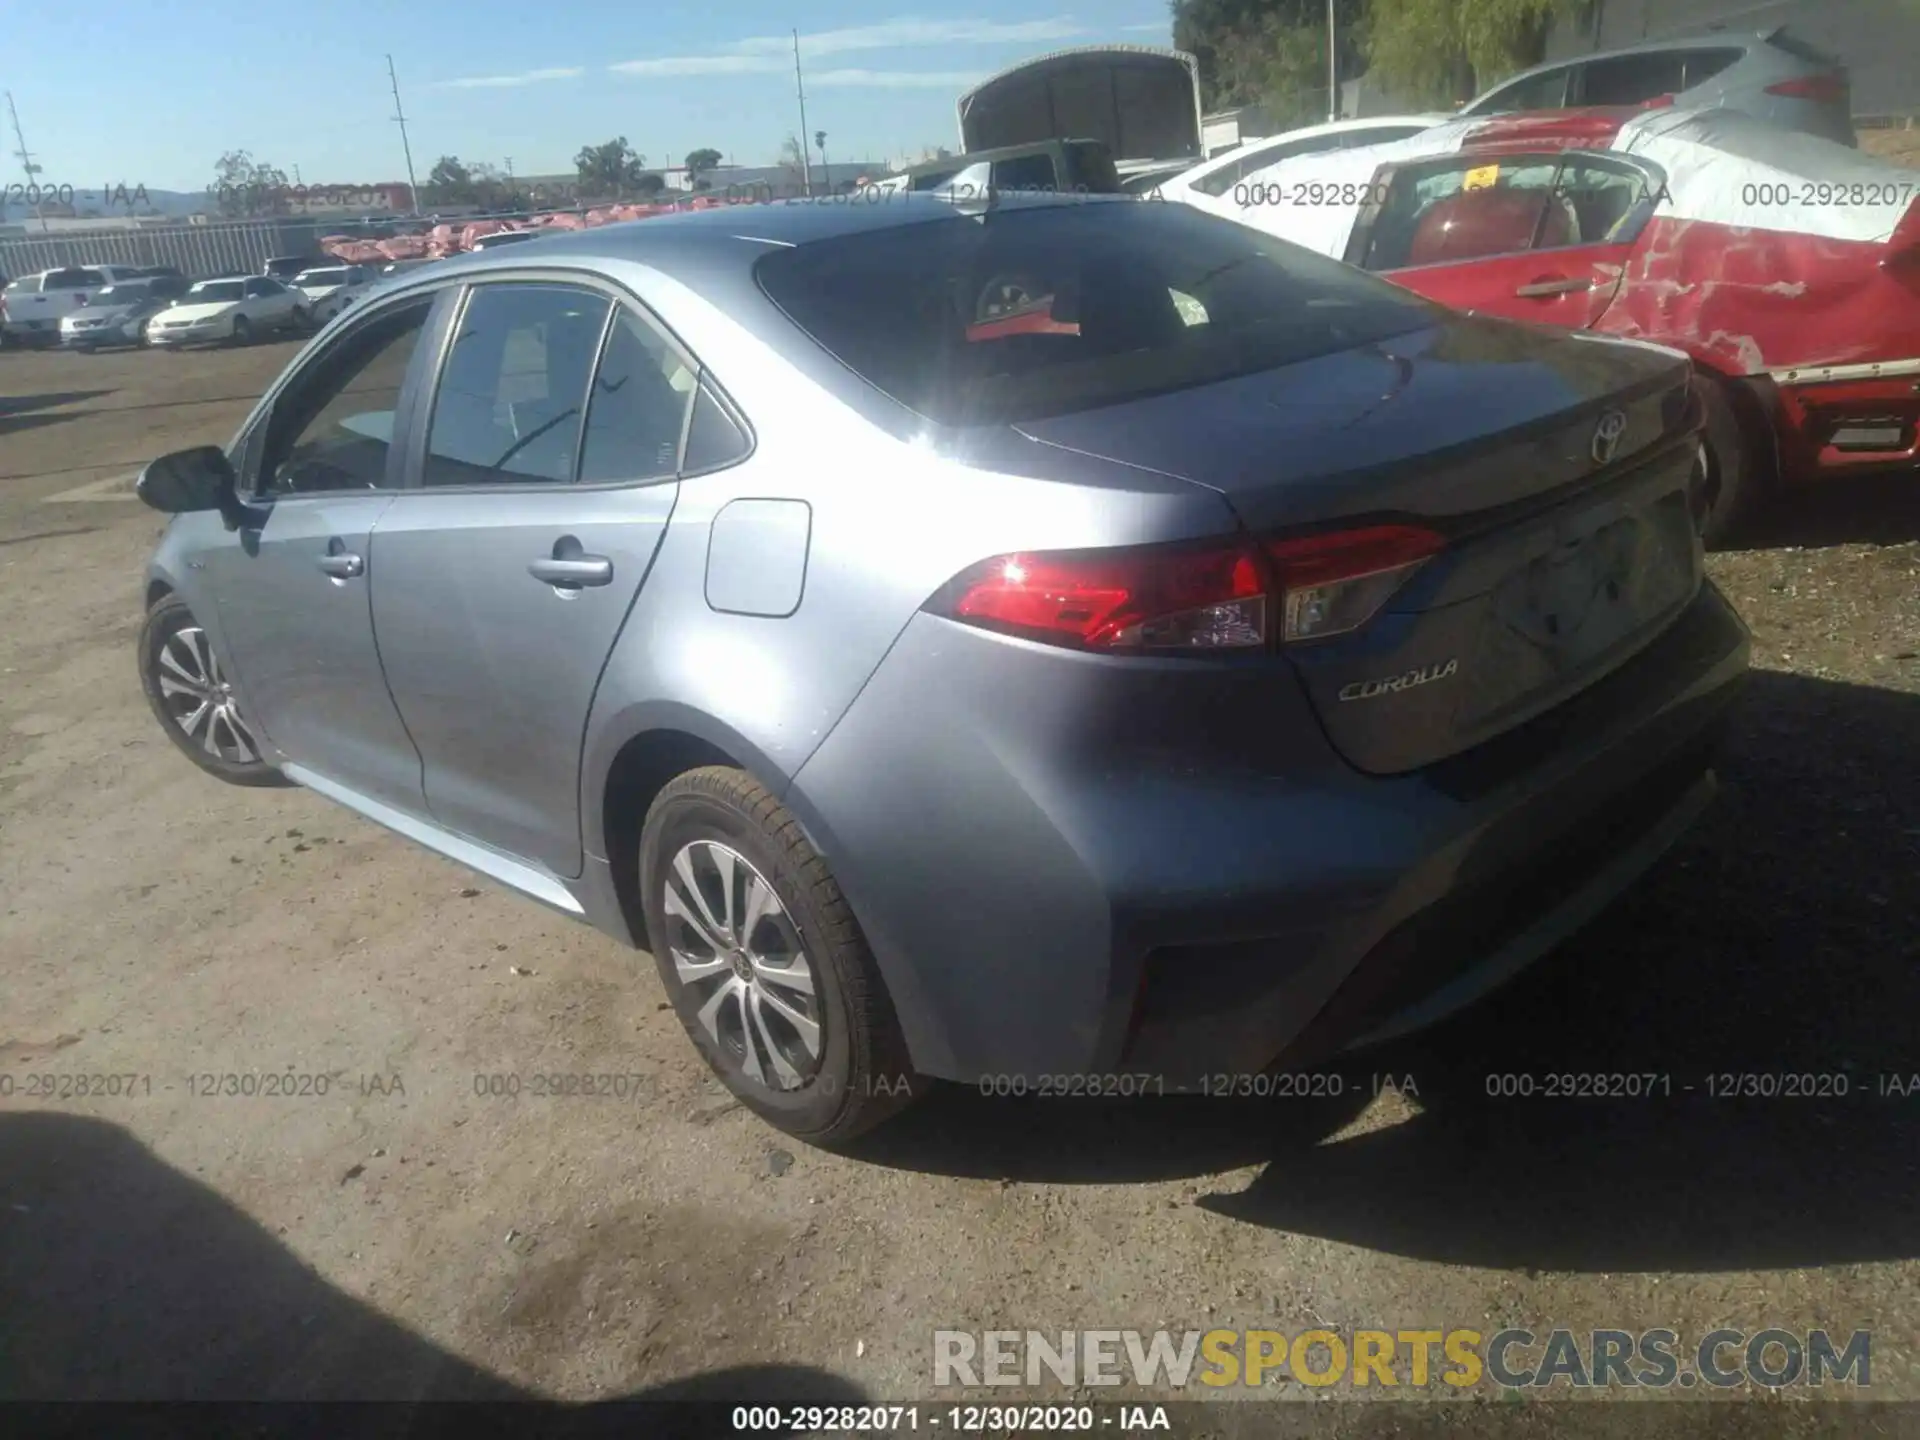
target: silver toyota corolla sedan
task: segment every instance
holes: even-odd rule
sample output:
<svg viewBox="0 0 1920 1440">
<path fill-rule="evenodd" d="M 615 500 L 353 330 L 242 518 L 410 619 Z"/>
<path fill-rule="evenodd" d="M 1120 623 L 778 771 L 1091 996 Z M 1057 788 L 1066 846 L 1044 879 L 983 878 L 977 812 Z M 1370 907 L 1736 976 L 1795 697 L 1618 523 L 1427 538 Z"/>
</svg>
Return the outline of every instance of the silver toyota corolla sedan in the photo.
<svg viewBox="0 0 1920 1440">
<path fill-rule="evenodd" d="M 239 784 L 295 782 L 653 955 L 686 1032 L 732 1091 L 776 1126 L 822 1144 L 847 1139 L 895 1110 L 930 1077 L 1124 1093 L 1175 1091 L 1223 1074 L 1309 1064 L 1447 1015 L 1546 950 L 1651 863 L 1711 798 L 1718 723 L 1747 669 L 1747 631 L 1702 571 L 1689 365 L 1676 352 L 1470 317 L 1191 207 L 1116 200 L 894 198 L 736 207 L 607 227 L 435 265 L 380 289 L 316 336 L 228 445 L 155 460 L 139 489 L 174 519 L 149 567 L 140 673 L 160 724 L 206 772 Z"/>
</svg>

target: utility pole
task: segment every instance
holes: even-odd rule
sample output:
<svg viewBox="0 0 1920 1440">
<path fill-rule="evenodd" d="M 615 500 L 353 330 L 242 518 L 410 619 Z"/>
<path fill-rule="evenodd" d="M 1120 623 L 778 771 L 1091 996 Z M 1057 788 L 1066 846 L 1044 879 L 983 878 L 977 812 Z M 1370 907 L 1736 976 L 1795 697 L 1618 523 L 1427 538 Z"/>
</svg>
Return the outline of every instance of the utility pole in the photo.
<svg viewBox="0 0 1920 1440">
<path fill-rule="evenodd" d="M 35 178 L 42 167 L 35 163 L 24 139 L 12 94 L 10 90 L 5 95 L 17 148 L 15 153 L 27 178 L 27 186 L 34 188 L 36 197 L 33 203 L 35 218 L 40 221 L 44 233 L 49 229 L 38 196 L 38 187 Z"/>
<path fill-rule="evenodd" d="M 391 55 L 387 54 L 386 58 L 389 70 L 390 82 L 395 103 L 395 113 L 392 119 L 399 124 L 407 170 L 411 208 L 411 214 L 419 216 L 419 200 L 406 126 L 406 121 L 397 84 L 397 77 Z"/>
<path fill-rule="evenodd" d="M 805 196 L 812 197 L 810 155 L 805 138 L 808 133 L 808 126 L 805 109 L 804 85 L 802 75 L 797 33 L 796 29 L 792 32 L 800 119 L 799 142 L 800 157 L 803 164 L 803 183 Z"/>
<path fill-rule="evenodd" d="M 1328 66 L 1329 93 L 1328 120 L 1332 122 L 1339 120 L 1338 60 L 1336 25 L 1336 0 L 1328 0 L 1328 27 L 1329 33 Z"/>
</svg>

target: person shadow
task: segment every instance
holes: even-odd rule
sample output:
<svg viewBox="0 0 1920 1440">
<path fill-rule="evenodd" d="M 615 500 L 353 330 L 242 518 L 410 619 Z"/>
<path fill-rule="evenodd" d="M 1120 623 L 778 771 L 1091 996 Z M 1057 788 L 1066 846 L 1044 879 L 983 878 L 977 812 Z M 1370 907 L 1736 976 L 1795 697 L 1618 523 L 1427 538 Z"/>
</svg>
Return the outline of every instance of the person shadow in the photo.
<svg viewBox="0 0 1920 1440">
<path fill-rule="evenodd" d="M 595 1403 L 556 1403 L 448 1351 L 334 1286 L 214 1190 L 170 1167 L 119 1124 L 60 1112 L 0 1113 L 0 1429 L 13 1434 L 145 1433 L 463 1436 L 497 1431 L 518 1436 L 683 1436 L 690 1440 L 734 1434 L 734 1405 L 861 1404 L 865 1392 L 841 1376 L 804 1366 L 770 1364 L 713 1369 Z M 81 1401 L 119 1402 L 100 1410 Z"/>
</svg>

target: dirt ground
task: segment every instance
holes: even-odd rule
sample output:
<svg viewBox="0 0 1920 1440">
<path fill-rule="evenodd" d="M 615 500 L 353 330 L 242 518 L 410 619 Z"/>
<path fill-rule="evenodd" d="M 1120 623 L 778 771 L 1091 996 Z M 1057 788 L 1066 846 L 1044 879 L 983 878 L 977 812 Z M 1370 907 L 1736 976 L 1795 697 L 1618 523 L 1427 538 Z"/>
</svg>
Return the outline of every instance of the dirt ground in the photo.
<svg viewBox="0 0 1920 1440">
<path fill-rule="evenodd" d="M 1874 1330 L 1873 1394 L 1920 1399 L 1920 1098 L 1881 1095 L 1882 1077 L 1920 1073 L 1920 543 L 1920 481 L 1808 496 L 1754 549 L 1714 558 L 1713 571 L 1756 628 L 1758 666 L 1710 817 L 1599 923 L 1465 1019 L 1346 1068 L 1351 1102 L 1014 1102 L 948 1088 L 846 1157 L 791 1144 L 715 1093 L 665 1006 L 651 963 L 298 790 L 233 790 L 199 775 L 155 728 L 135 681 L 141 566 L 163 523 L 127 493 L 131 467 L 181 445 L 225 441 L 291 345 L 193 355 L 0 353 L 0 1189 L 0 1396 L 620 1396 L 738 1366 L 772 1365 L 811 1394 L 930 1397 L 932 1329 L 1611 1327 Z M 1487 1074 L 1669 1073 L 1672 1098 L 1618 1102 L 1487 1099 Z M 627 1099 L 489 1099 L 476 1076 L 553 1073 L 634 1075 Z M 1847 1099 L 1713 1100 L 1700 1089 L 1710 1071 L 1846 1076 Z M 292 1097 L 225 1095 L 224 1075 L 294 1076 Z M 73 1096 L 75 1077 L 116 1077 L 117 1094 Z M 1418 1092 L 1372 1099 L 1374 1073 Z"/>
</svg>

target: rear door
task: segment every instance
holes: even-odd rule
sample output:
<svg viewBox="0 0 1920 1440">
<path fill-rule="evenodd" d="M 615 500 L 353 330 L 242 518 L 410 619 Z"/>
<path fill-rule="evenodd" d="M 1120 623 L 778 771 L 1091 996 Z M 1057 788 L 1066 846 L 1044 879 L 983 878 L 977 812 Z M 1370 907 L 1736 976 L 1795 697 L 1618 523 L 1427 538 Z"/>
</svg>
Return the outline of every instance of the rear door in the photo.
<svg viewBox="0 0 1920 1440">
<path fill-rule="evenodd" d="M 1617 295 L 1634 247 L 1662 196 L 1664 180 L 1651 165 L 1581 152 L 1549 152 L 1540 154 L 1460 156 L 1382 168 L 1373 185 L 1378 202 L 1364 209 L 1355 226 L 1346 259 L 1438 302 L 1478 313 L 1585 330 L 1597 324 Z"/>
<path fill-rule="evenodd" d="M 501 279 L 470 287 L 411 450 L 410 485 L 381 517 L 374 545 L 379 565 L 372 606 L 380 653 L 393 696 L 422 757 L 425 796 L 435 820 L 457 833 L 564 877 L 580 874 L 579 769 L 586 719 L 604 663 L 643 583 L 677 497 L 677 476 L 698 369 L 640 307 L 621 293 L 572 277 Z"/>
</svg>

